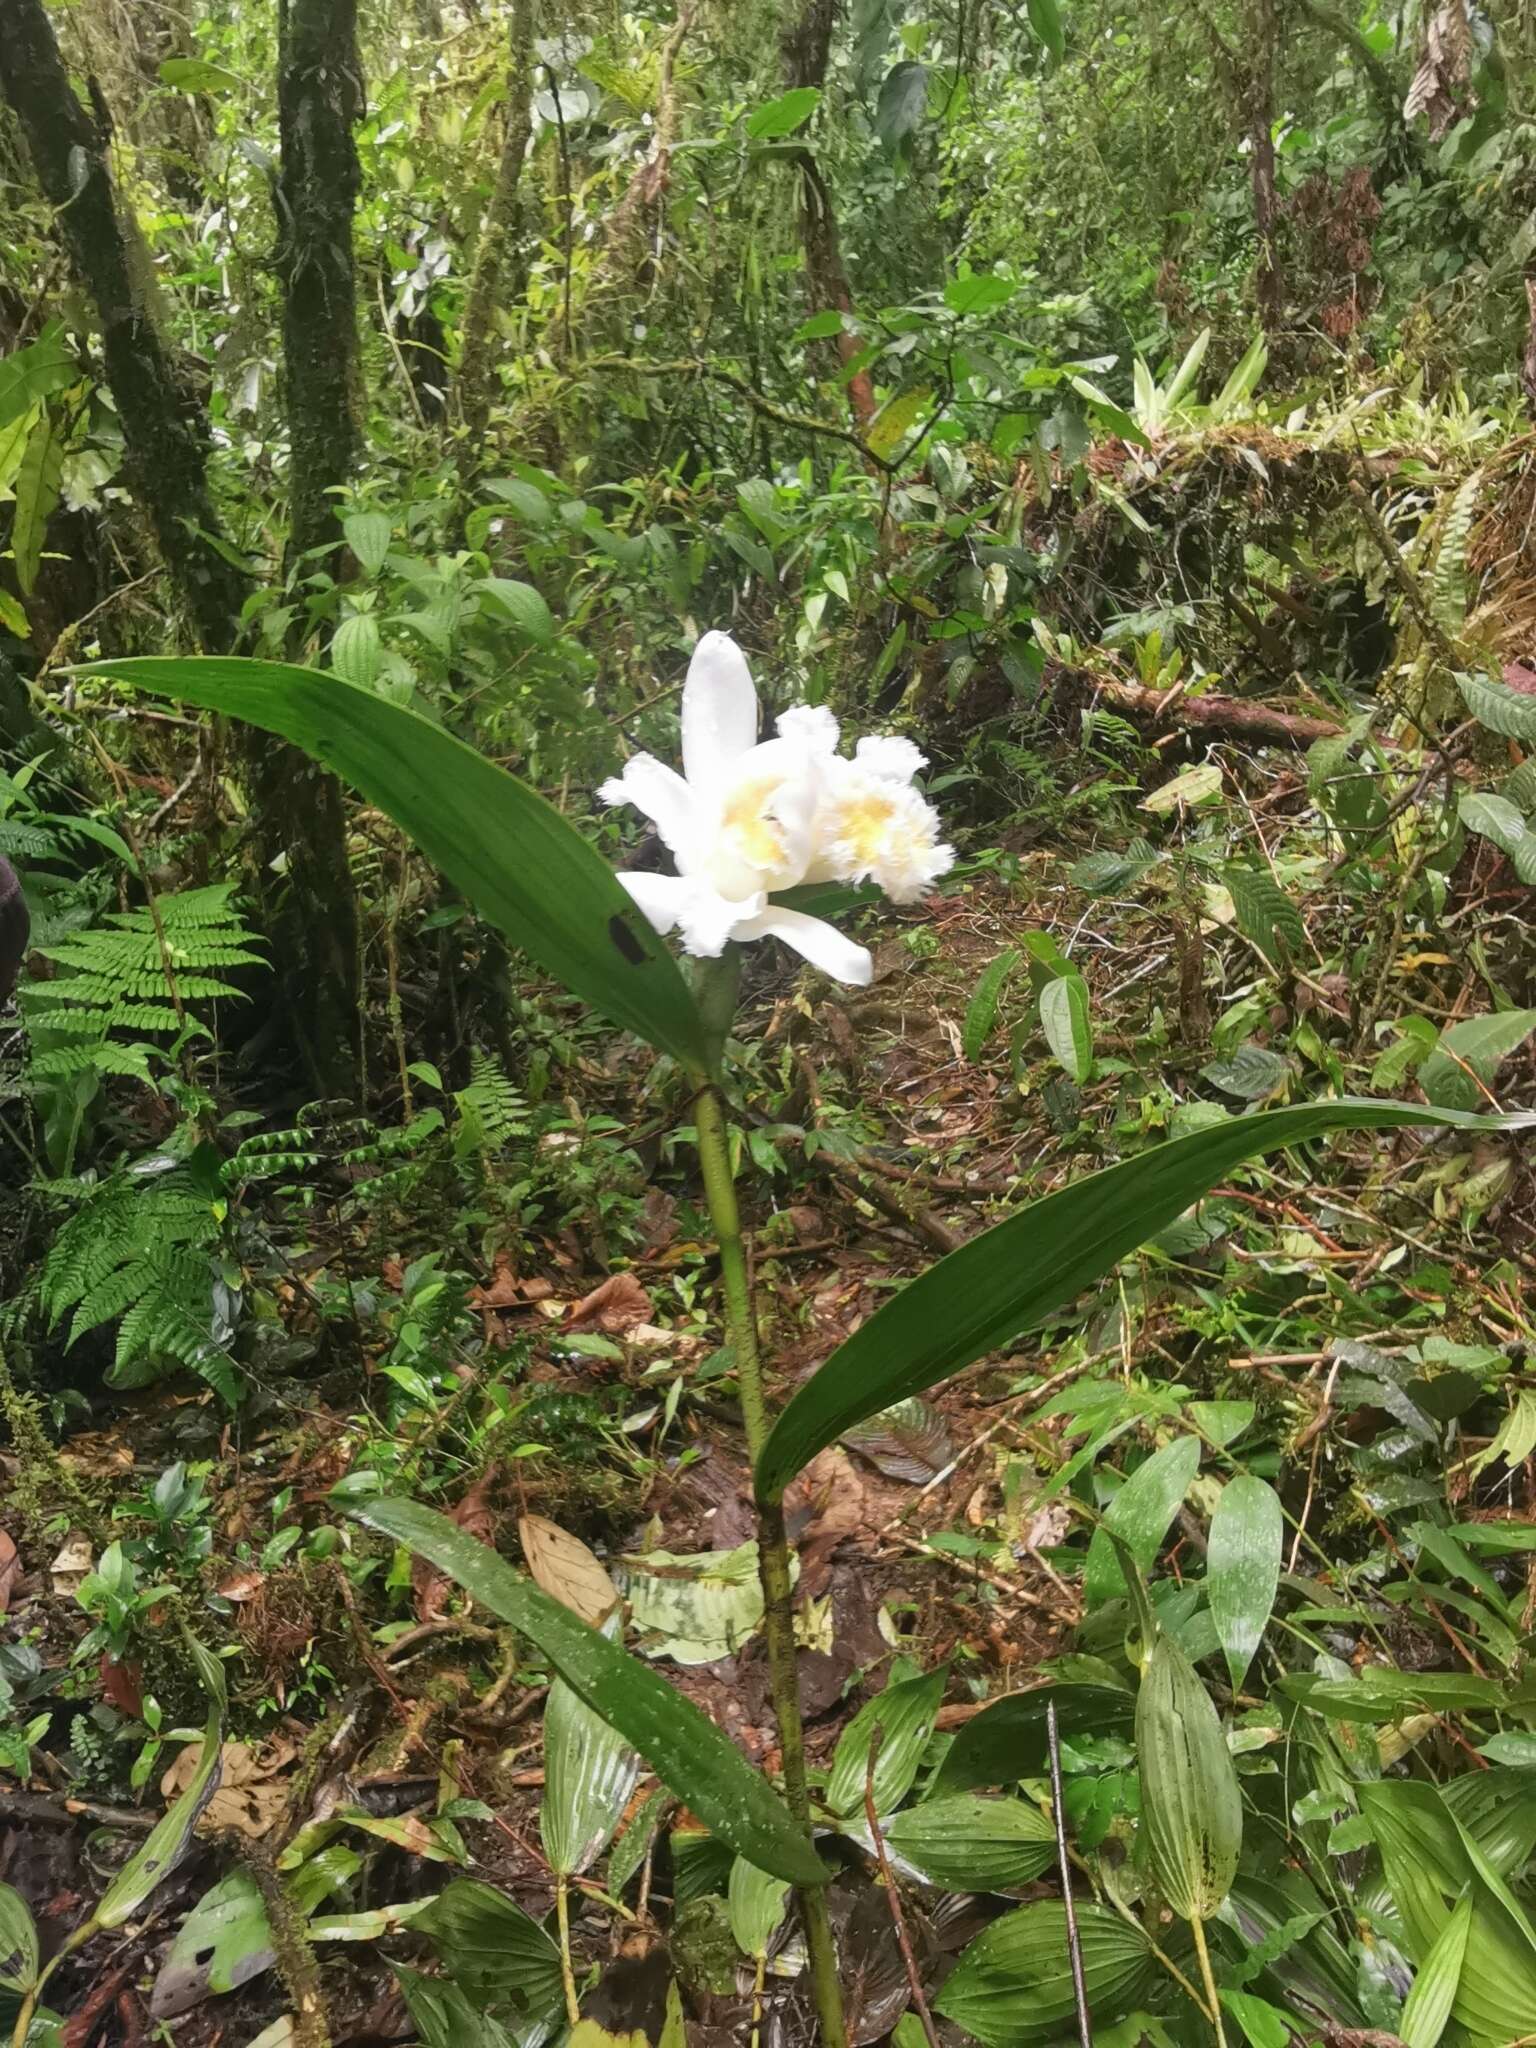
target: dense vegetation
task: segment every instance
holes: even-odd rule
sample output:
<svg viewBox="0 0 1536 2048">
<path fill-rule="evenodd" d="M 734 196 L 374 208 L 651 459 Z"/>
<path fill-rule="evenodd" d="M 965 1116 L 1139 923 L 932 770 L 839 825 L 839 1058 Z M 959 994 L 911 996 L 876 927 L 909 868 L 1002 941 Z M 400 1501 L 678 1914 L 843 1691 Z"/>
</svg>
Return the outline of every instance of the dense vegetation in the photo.
<svg viewBox="0 0 1536 2048">
<path fill-rule="evenodd" d="M 0 2029 L 39 2046 L 749 2044 L 1408 2046 L 1536 2041 L 1536 1381 L 1530 1366 L 1536 996 L 1536 16 L 1522 3 L 1209 0 L 1179 11 L 1092 0 L 688 0 L 630 11 L 519 0 L 0 0 L 0 1692 Z"/>
</svg>

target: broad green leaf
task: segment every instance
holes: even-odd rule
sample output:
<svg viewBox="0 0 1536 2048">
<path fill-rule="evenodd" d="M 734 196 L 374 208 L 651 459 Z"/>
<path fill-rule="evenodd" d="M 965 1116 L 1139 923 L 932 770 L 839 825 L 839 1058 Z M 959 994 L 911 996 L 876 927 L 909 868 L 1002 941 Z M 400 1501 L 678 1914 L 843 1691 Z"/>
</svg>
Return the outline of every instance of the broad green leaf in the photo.
<svg viewBox="0 0 1536 2048">
<path fill-rule="evenodd" d="M 76 358 L 57 327 L 51 327 L 35 341 L 0 360 L 0 428 L 29 413 L 35 403 L 72 384 L 81 373 Z"/>
<path fill-rule="evenodd" d="M 1398 2031 L 1407 2048 L 1436 2048 L 1449 2020 L 1459 1988 L 1472 1924 L 1473 1905 L 1471 1887 L 1463 1894 L 1420 1967 L 1402 2011 Z"/>
<path fill-rule="evenodd" d="M 1263 334 L 1259 332 L 1254 338 L 1221 390 L 1207 409 L 1211 422 L 1220 422 L 1245 403 L 1252 394 L 1262 377 L 1268 361 L 1268 349 Z"/>
<path fill-rule="evenodd" d="M 22 1895 L 11 1886 L 0 1883 L 0 1986 L 24 1992 L 32 1986 L 36 1978 L 40 1959 L 38 1937 L 32 1913 Z"/>
<path fill-rule="evenodd" d="M 945 287 L 944 296 L 947 307 L 958 316 L 983 315 L 997 310 L 1014 297 L 1018 289 L 1017 284 L 1003 277 L 982 273 L 954 279 Z"/>
<path fill-rule="evenodd" d="M 1472 1911 L 1460 1975 L 1452 2000 L 1451 2016 L 1476 2043 L 1503 2043 L 1536 2033 L 1536 1935 L 1527 1914 L 1449 1811 L 1433 1785 L 1415 1781 L 1383 1781 L 1358 1787 L 1361 1809 L 1370 1821 L 1381 1852 L 1386 1879 L 1405 1929 L 1405 1948 L 1421 1969 L 1427 1964 L 1464 1893 L 1470 1891 Z"/>
<path fill-rule="evenodd" d="M 1355 1680 L 1332 1680 L 1308 1673 L 1292 1673 L 1278 1681 L 1281 1692 L 1328 1718 L 1370 1725 L 1388 1723 L 1418 1712 L 1495 1712 L 1508 1705 L 1507 1689 L 1494 1681 L 1471 1674 L 1406 1673 L 1368 1666 Z"/>
<path fill-rule="evenodd" d="M 270 1967 L 274 1959 L 267 1911 L 258 1885 L 246 1871 L 236 1870 L 201 1897 L 182 1923 L 156 1979 L 150 2007 L 152 2019 L 168 2020 L 192 2009 L 209 1996 L 230 1992 Z"/>
<path fill-rule="evenodd" d="M 1008 1890 L 1032 1882 L 1056 1860 L 1054 1823 L 1038 1808 L 1016 1797 L 987 1797 L 968 1792 L 932 1799 L 898 1812 L 883 1825 L 889 1850 L 925 1882 L 954 1891 Z"/>
<path fill-rule="evenodd" d="M 583 1875 L 610 1842 L 636 1784 L 639 1758 L 622 1736 L 559 1678 L 550 1687 L 544 1718 L 545 1789 L 540 1812 L 540 1833 L 553 1871 L 567 1877 Z"/>
<path fill-rule="evenodd" d="M 942 1666 L 929 1674 L 895 1683 L 861 1707 L 845 1727 L 836 1748 L 825 1796 L 830 1811 L 839 1815 L 864 1815 L 867 1775 L 872 1736 L 877 1726 L 882 1733 L 874 1775 L 874 1793 L 877 1813 L 883 1816 L 898 1806 L 914 1782 L 943 1697 L 946 1674 Z"/>
<path fill-rule="evenodd" d="M 328 675 L 276 663 L 213 657 L 146 657 L 91 665 L 147 690 L 228 714 L 286 737 L 339 774 L 390 815 L 478 909 L 560 981 L 599 1010 L 698 1072 L 707 1057 L 693 1000 L 677 964 L 593 847 L 534 791 L 426 719 Z"/>
<path fill-rule="evenodd" d="M 553 517 L 554 508 L 548 494 L 533 483 L 520 479 L 497 479 L 487 482 L 485 489 L 506 505 L 514 516 L 540 527 L 547 525 Z"/>
<path fill-rule="evenodd" d="M 1258 1101 L 1273 1094 L 1290 1073 L 1289 1063 L 1282 1056 L 1269 1048 L 1246 1042 L 1230 1054 L 1212 1060 L 1200 1068 L 1201 1076 L 1224 1093 L 1249 1102 Z"/>
<path fill-rule="evenodd" d="M 158 68 L 161 82 L 175 89 L 189 92 L 216 94 L 239 90 L 243 83 L 239 76 L 217 65 L 202 59 L 190 57 L 175 57 L 164 60 Z"/>
<path fill-rule="evenodd" d="M 472 2003 L 461 1988 L 447 1979 L 429 1977 L 403 1964 L 390 1964 L 413 2025 L 420 2038 L 421 2048 L 516 2048 L 514 2038 L 496 2017 Z"/>
<path fill-rule="evenodd" d="M 891 154 L 903 152 L 926 116 L 928 97 L 928 69 L 918 61 L 908 60 L 895 65 L 882 81 L 876 104 L 874 125 L 879 140 Z"/>
<path fill-rule="evenodd" d="M 1221 2002 L 1237 2019 L 1250 2048 L 1288 2048 L 1292 2036 L 1286 2015 L 1262 1997 L 1240 1991 L 1223 1989 L 1220 1993 Z"/>
<path fill-rule="evenodd" d="M 493 610 L 510 621 L 516 629 L 537 645 L 547 647 L 555 638 L 555 624 L 546 601 L 537 589 L 523 581 L 499 577 L 488 577 L 477 586 L 484 606 L 487 602 Z"/>
<path fill-rule="evenodd" d="M 1058 0 L 1028 0 L 1028 13 L 1031 26 L 1055 65 L 1063 60 L 1065 48 L 1065 36 Z"/>
<path fill-rule="evenodd" d="M 1124 850 L 1105 849 L 1085 856 L 1070 869 L 1067 878 L 1069 886 L 1097 896 L 1132 886 L 1162 858 L 1144 839 L 1137 838 Z"/>
<path fill-rule="evenodd" d="M 1198 1471 L 1202 1449 L 1197 1438 L 1182 1434 L 1159 1448 L 1134 1471 L 1116 1493 L 1090 1543 L 1084 1577 L 1084 1603 L 1089 1609 L 1124 1594 L 1125 1586 L 1121 1566 L 1108 1532 L 1120 1536 L 1140 1570 L 1150 1571 L 1166 1534 Z"/>
<path fill-rule="evenodd" d="M 1087 985 L 1076 973 L 1051 980 L 1041 992 L 1039 1003 L 1042 1027 L 1052 1054 L 1074 1082 L 1083 1083 L 1090 1077 L 1093 1067 L 1093 1042 Z"/>
<path fill-rule="evenodd" d="M 347 682 L 369 691 L 373 691 L 379 677 L 383 656 L 378 619 L 371 613 L 353 613 L 341 621 L 331 641 L 329 656 L 332 670 Z"/>
<path fill-rule="evenodd" d="M 1152 1643 L 1138 1694 L 1135 1721 L 1135 1743 L 1141 1779 L 1141 1822 L 1158 1886 L 1166 1901 L 1186 1919 L 1209 1919 L 1225 1901 L 1236 1874 L 1242 1841 L 1243 1815 L 1239 1783 L 1217 1710 L 1189 1659 L 1171 1637 L 1160 1633 Z"/>
<path fill-rule="evenodd" d="M 375 576 L 383 567 L 388 555 L 391 537 L 391 522 L 386 514 L 374 510 L 349 514 L 342 521 L 342 529 L 347 545 L 367 575 Z"/>
<path fill-rule="evenodd" d="M 1528 742 L 1536 740 L 1536 696 L 1514 690 L 1504 683 L 1482 675 L 1457 674 L 1456 682 L 1468 710 L 1478 723 L 1499 735 Z"/>
<path fill-rule="evenodd" d="M 584 1702 L 627 1738 L 659 1775 L 728 1846 L 766 1870 L 800 1885 L 826 1883 L 828 1873 L 776 1794 L 719 1729 L 653 1671 L 537 1589 L 489 1549 L 442 1516 L 409 1500 L 381 1498 L 346 1506 L 348 1515 L 414 1551 L 452 1578 L 484 1606 L 527 1636 Z"/>
<path fill-rule="evenodd" d="M 414 1930 L 429 1936 L 451 1979 L 478 2001 L 508 2002 L 527 2024 L 553 2019 L 562 2011 L 563 1997 L 559 1949 L 549 1935 L 505 1894 L 476 1879 L 453 1879 L 412 1923 Z"/>
<path fill-rule="evenodd" d="M 1009 947 L 997 955 L 981 973 L 966 1011 L 962 1032 L 962 1047 L 966 1061 L 975 1064 L 995 1025 L 1003 987 L 1022 957 L 1017 947 Z"/>
<path fill-rule="evenodd" d="M 1175 1139 L 1046 1196 L 947 1255 L 890 1300 L 835 1350 L 780 1414 L 756 1465 L 756 1486 L 761 1499 L 777 1499 L 792 1476 L 845 1430 L 895 1402 L 930 1388 L 985 1354 L 1012 1342 L 1106 1274 L 1140 1244 L 1167 1226 L 1243 1161 L 1338 1130 L 1454 1124 L 1465 1129 L 1497 1130 L 1531 1119 L 1474 1117 L 1398 1103 L 1345 1099 L 1241 1116 Z"/>
<path fill-rule="evenodd" d="M 1059 1736 L 1063 1741 L 1108 1734 L 1127 1735 L 1132 1729 L 1136 1695 L 1119 1687 L 1087 1683 L 1056 1683 L 1008 1695 L 991 1703 L 959 1730 L 943 1759 L 932 1792 L 936 1799 L 981 1785 L 1005 1786 L 1040 1773 L 1049 1765 L 1047 1710 L 1054 1702 Z"/>
<path fill-rule="evenodd" d="M 870 452 L 882 460 L 890 460 L 929 407 L 933 394 L 930 387 L 924 385 L 910 387 L 891 398 L 867 431 L 865 439 Z"/>
<path fill-rule="evenodd" d="M 609 1859 L 606 1882 L 610 1895 L 620 1895 L 630 1880 L 639 1870 L 654 1842 L 661 1826 L 676 1808 L 675 1797 L 665 1785 L 656 1785 L 631 1818 Z"/>
<path fill-rule="evenodd" d="M 1496 1012 L 1463 1020 L 1442 1032 L 1435 1048 L 1419 1070 L 1419 1081 L 1430 1101 L 1445 1108 L 1470 1109 L 1488 1100 L 1483 1088 L 1490 1087 L 1503 1060 L 1525 1042 L 1536 1027 L 1536 1009 Z"/>
<path fill-rule="evenodd" d="M 805 123 L 815 111 L 821 97 L 820 88 L 805 86 L 792 89 L 755 110 L 746 122 L 746 132 L 749 139 L 756 141 L 780 138 L 791 134 Z"/>
<path fill-rule="evenodd" d="M 1239 928 L 1272 965 L 1279 966 L 1302 950 L 1306 935 L 1301 913 L 1267 870 L 1233 865 L 1223 869 L 1223 881 L 1231 896 Z"/>
<path fill-rule="evenodd" d="M 1461 795 L 1458 806 L 1458 814 L 1463 825 L 1494 843 L 1509 859 L 1519 880 L 1529 885 L 1536 884 L 1536 833 L 1526 815 L 1506 797 L 1482 792 Z"/>
<path fill-rule="evenodd" d="M 1024 1907 L 993 1922 L 966 1948 L 933 2004 L 936 2011 L 964 2028 L 987 2048 L 1028 2048 L 1061 2041 L 1069 2030 L 1076 2007 L 1064 1906 L 1052 1900 Z M 1129 1924 L 1107 1908 L 1086 1902 L 1075 1911 L 1089 2011 L 1099 2027 L 1107 2027 L 1134 2008 L 1155 1973 L 1151 1945 L 1138 1926 Z"/>
<path fill-rule="evenodd" d="M 50 411 L 45 409 L 38 417 L 30 433 L 14 483 L 15 503 L 11 537 L 17 581 L 24 596 L 32 592 L 39 569 L 47 524 L 59 500 L 63 469 L 63 444 Z"/>
<path fill-rule="evenodd" d="M 813 340 L 828 339 L 843 332 L 846 317 L 840 310 L 828 309 L 813 315 L 801 324 L 791 336 L 791 342 L 798 343 Z"/>
<path fill-rule="evenodd" d="M 728 1884 L 727 1898 L 731 1932 L 738 1945 L 747 1956 L 760 1957 L 765 1954 L 784 1916 L 789 1888 L 784 1882 L 738 1856 L 733 1863 Z"/>
<path fill-rule="evenodd" d="M 1519 1880 L 1536 1849 L 1536 1772 L 1508 1764 L 1485 1770 L 1471 1770 L 1439 1787 L 1446 1806 L 1499 1876 Z"/>
<path fill-rule="evenodd" d="M 92 1917 L 98 1928 L 115 1929 L 132 1917 L 159 1884 L 175 1868 L 192 1844 L 194 1826 L 217 1788 L 220 1776 L 222 1695 L 211 1706 L 195 1773 L 187 1786 L 106 1891 Z"/>
<path fill-rule="evenodd" d="M 1226 1483 L 1211 1519 L 1206 1576 L 1207 1599 L 1235 1692 L 1240 1689 L 1272 1612 L 1282 1560 L 1283 1516 L 1279 1498 L 1267 1481 L 1243 1474 Z"/>
<path fill-rule="evenodd" d="M 1220 766 L 1214 763 L 1201 763 L 1187 768 L 1154 791 L 1141 802 L 1140 809 L 1157 814 L 1167 813 L 1203 802 L 1221 794 L 1223 779 Z"/>
</svg>

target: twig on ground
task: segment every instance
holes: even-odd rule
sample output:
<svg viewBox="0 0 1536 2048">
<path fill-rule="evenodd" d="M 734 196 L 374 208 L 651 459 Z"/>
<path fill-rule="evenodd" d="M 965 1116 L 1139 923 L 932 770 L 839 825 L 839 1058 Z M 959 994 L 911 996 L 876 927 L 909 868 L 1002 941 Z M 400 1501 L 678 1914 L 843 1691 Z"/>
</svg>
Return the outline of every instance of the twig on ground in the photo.
<svg viewBox="0 0 1536 2048">
<path fill-rule="evenodd" d="M 1092 2034 L 1080 1940 L 1073 1897 L 1066 1829 L 1059 1738 L 1055 1700 L 1047 1701 L 1046 1721 L 1056 1842 L 1073 1984 L 1080 2048 L 1093 2048 Z"/>
</svg>

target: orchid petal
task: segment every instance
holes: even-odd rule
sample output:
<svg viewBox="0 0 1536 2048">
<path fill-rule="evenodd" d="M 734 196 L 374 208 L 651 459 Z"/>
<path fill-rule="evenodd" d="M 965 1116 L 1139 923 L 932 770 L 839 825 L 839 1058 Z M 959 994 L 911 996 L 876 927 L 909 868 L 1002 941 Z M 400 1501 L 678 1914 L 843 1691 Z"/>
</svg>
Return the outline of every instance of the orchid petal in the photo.
<svg viewBox="0 0 1536 2048">
<path fill-rule="evenodd" d="M 911 781 L 927 764 L 927 758 L 911 740 L 897 735 L 863 737 L 855 746 L 854 760 L 859 767 L 876 776 L 905 783 Z"/>
<path fill-rule="evenodd" d="M 629 759 L 620 777 L 603 782 L 597 794 L 606 804 L 630 804 L 653 822 L 662 841 L 684 866 L 696 843 L 703 821 L 699 797 L 677 772 L 651 755 L 641 753 Z"/>
<path fill-rule="evenodd" d="M 781 905 L 771 904 L 758 915 L 738 923 L 732 936 L 740 941 L 777 936 L 830 978 L 853 985 L 867 986 L 873 978 L 873 960 L 868 950 L 852 941 L 828 922 Z"/>
<path fill-rule="evenodd" d="M 699 639 L 689 666 L 682 697 L 681 726 L 684 773 L 689 783 L 704 789 L 723 772 L 731 769 L 757 742 L 758 702 L 745 656 L 729 634 L 713 630 Z"/>
<path fill-rule="evenodd" d="M 776 729 L 784 740 L 803 745 L 814 754 L 830 754 L 835 752 L 840 736 L 838 721 L 827 706 L 796 705 L 777 717 Z"/>
<path fill-rule="evenodd" d="M 629 893 L 654 929 L 664 935 L 671 932 L 678 924 L 686 895 L 693 885 L 684 878 L 639 870 L 620 870 L 616 877 Z"/>
</svg>

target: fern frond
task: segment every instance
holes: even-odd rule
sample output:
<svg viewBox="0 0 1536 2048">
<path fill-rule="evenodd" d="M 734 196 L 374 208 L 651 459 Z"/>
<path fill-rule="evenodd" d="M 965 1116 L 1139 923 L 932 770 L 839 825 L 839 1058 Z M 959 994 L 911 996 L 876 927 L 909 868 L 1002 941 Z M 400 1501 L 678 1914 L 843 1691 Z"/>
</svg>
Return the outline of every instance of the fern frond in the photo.
<svg viewBox="0 0 1536 2048">
<path fill-rule="evenodd" d="M 1430 589 L 1430 610 L 1447 637 L 1456 638 L 1462 632 L 1467 612 L 1466 562 L 1472 525 L 1478 508 L 1483 472 L 1474 469 L 1456 492 L 1443 520 Z"/>
</svg>

